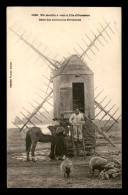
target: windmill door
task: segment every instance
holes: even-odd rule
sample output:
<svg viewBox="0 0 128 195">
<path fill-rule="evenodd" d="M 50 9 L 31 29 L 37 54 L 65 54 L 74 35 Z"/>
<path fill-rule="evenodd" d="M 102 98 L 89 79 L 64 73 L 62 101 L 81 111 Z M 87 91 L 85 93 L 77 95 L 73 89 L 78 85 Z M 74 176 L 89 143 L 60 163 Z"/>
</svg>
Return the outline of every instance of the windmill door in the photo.
<svg viewBox="0 0 128 195">
<path fill-rule="evenodd" d="M 80 111 L 84 113 L 85 111 L 85 104 L 84 100 L 85 102 L 84 93 L 84 83 L 72 83 L 72 88 L 73 92 L 72 90 L 73 97 L 72 95 L 73 99 L 72 102 L 73 100 L 73 109 L 76 109 L 74 108 L 79 107 Z"/>
</svg>

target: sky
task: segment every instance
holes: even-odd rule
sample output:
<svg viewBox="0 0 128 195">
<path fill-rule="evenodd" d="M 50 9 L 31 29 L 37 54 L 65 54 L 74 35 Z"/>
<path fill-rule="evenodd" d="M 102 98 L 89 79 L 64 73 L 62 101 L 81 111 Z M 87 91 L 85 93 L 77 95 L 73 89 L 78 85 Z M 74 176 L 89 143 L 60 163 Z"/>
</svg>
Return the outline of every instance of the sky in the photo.
<svg viewBox="0 0 128 195">
<path fill-rule="evenodd" d="M 51 72 L 46 63 L 38 54 L 29 47 L 12 32 L 8 29 L 11 28 L 21 35 L 32 44 L 39 49 L 40 52 L 52 59 L 56 58 L 59 61 L 75 53 L 75 49 L 81 55 L 82 51 L 78 44 L 84 49 L 87 47 L 84 42 L 85 41 L 88 45 L 90 42 L 85 34 L 89 36 L 92 41 L 94 37 L 92 31 L 97 35 L 99 31 L 96 29 L 102 30 L 101 23 L 104 27 L 106 24 L 104 19 L 109 23 L 114 32 L 114 35 L 108 28 L 107 32 L 110 36 L 110 39 L 104 31 L 105 41 L 101 36 L 100 41 L 102 42 L 103 46 L 97 41 L 96 44 L 99 50 L 98 52 L 95 47 L 92 47 L 94 54 L 90 51 L 87 53 L 90 59 L 85 55 L 84 59 L 89 67 L 94 73 L 94 87 L 98 87 L 95 91 L 95 97 L 102 89 L 103 91 L 96 100 L 100 102 L 107 94 L 107 97 L 103 104 L 104 106 L 110 100 L 112 101 L 106 109 L 110 109 L 116 103 L 113 112 L 119 107 L 116 117 L 118 117 L 121 112 L 121 54 L 121 7 L 59 7 L 61 8 L 53 7 L 8 7 L 7 10 L 7 123 L 9 127 L 17 115 L 22 119 L 23 115 L 19 112 L 27 113 L 23 110 L 23 106 L 32 113 L 33 109 L 30 104 L 31 103 L 35 106 L 37 106 L 33 99 L 39 102 L 43 101 L 38 95 L 44 96 L 40 89 L 46 90 L 48 88 L 42 82 L 48 83 L 48 80 L 42 76 L 49 77 Z M 81 21 L 39 21 L 39 19 L 81 19 Z M 51 110 L 52 108 L 49 104 L 45 104 L 45 108 Z M 10 75 L 12 78 L 12 86 L 10 89 Z M 42 16 L 39 14 L 48 14 L 53 16 Z M 103 113 L 100 114 L 99 118 L 101 118 Z M 91 15 L 89 16 L 79 16 L 81 15 Z M 50 101 L 52 104 L 52 99 Z"/>
</svg>

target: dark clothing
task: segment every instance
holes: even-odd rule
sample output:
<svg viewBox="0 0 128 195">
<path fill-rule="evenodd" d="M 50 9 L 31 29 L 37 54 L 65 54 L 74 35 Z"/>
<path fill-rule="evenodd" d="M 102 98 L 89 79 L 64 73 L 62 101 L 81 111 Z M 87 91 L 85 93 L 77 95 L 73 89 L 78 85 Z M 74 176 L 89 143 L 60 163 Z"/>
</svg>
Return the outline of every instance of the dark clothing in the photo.
<svg viewBox="0 0 128 195">
<path fill-rule="evenodd" d="M 69 133 L 69 127 L 68 129 L 69 124 L 70 123 L 64 120 L 61 120 L 60 122 L 60 126 L 64 127 L 65 128 L 65 132 L 68 133 Z"/>
<path fill-rule="evenodd" d="M 64 133 L 59 133 L 61 134 L 57 135 L 56 140 L 56 148 L 55 155 L 58 156 L 63 157 L 64 154 L 65 156 L 65 138 L 63 134 Z"/>
<path fill-rule="evenodd" d="M 55 158 L 55 153 L 56 141 L 55 137 L 52 136 L 51 143 L 51 147 L 50 158 L 53 159 Z"/>
<path fill-rule="evenodd" d="M 67 127 L 65 122 L 63 121 L 61 121 L 60 124 L 60 126 L 56 125 L 57 126 L 50 126 L 50 128 L 48 127 L 51 131 L 52 132 L 51 147 L 50 158 L 53 159 L 56 157 L 54 156 L 64 157 L 62 156 L 66 154 L 66 150 L 65 137 L 66 135 L 61 132 L 61 129 L 63 128 L 60 128 L 60 133 L 56 133 L 57 128 L 61 127 L 64 127 L 64 130 L 67 130 L 68 133 L 68 127 Z"/>
<path fill-rule="evenodd" d="M 57 125 L 53 126 L 48 126 L 48 128 L 51 132 L 52 133 L 51 142 L 51 151 L 49 156 L 51 159 L 55 159 L 55 155 L 56 145 L 57 140 L 56 137 L 57 137 L 56 132 L 56 128 L 59 126 Z"/>
</svg>

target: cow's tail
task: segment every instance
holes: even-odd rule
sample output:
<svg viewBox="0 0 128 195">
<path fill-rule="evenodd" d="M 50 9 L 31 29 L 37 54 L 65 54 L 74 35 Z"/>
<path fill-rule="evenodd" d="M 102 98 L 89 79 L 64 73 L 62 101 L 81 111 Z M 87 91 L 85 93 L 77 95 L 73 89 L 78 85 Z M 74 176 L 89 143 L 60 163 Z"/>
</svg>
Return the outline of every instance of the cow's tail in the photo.
<svg viewBox="0 0 128 195">
<path fill-rule="evenodd" d="M 26 135 L 26 151 L 30 151 L 31 143 L 31 138 L 29 134 L 29 132 L 27 132 Z"/>
</svg>

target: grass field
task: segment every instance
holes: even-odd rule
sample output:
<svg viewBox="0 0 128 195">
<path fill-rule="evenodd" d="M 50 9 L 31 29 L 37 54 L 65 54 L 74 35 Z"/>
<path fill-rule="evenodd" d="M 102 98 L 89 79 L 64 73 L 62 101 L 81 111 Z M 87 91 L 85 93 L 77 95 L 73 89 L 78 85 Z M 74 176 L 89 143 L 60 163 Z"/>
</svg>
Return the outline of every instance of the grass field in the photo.
<svg viewBox="0 0 128 195">
<path fill-rule="evenodd" d="M 13 157 L 15 153 L 20 154 L 25 152 L 25 134 L 19 133 L 17 129 L 7 129 L 7 187 L 10 188 L 122 188 L 122 179 L 120 178 L 113 179 L 107 180 L 102 180 L 97 177 L 92 177 L 90 174 L 90 170 L 88 164 L 90 157 L 88 156 L 85 160 L 83 156 L 76 159 L 72 158 L 71 160 L 73 161 L 74 167 L 73 171 L 69 180 L 63 178 L 63 174 L 60 171 L 60 165 L 61 161 L 57 160 L 56 161 L 38 160 L 34 163 L 35 162 L 30 162 L 19 160 Z M 97 146 L 96 150 L 99 154 L 103 155 L 107 154 L 107 152 L 121 150 L 121 141 L 120 132 L 116 132 L 116 136 L 112 139 L 116 146 L 115 149 L 103 139 L 97 139 Z M 42 151 L 47 148 L 50 153 L 50 143 L 43 144 L 38 142 L 36 150 L 38 152 Z M 108 134 L 114 134 L 112 132 Z"/>
</svg>

